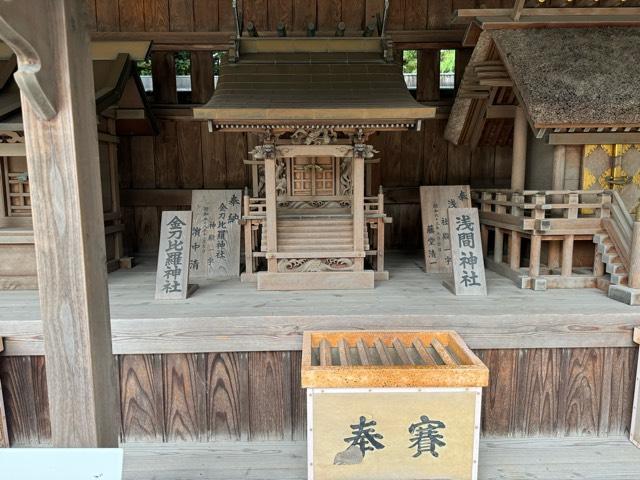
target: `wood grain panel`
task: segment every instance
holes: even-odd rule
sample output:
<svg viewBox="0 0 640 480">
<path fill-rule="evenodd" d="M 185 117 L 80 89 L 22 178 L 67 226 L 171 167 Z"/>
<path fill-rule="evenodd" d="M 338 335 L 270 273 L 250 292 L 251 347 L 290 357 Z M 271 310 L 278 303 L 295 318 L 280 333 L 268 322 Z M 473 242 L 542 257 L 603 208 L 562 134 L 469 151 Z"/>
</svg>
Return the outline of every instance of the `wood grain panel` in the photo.
<svg viewBox="0 0 640 480">
<path fill-rule="evenodd" d="M 121 412 L 122 430 L 122 437 L 124 442 L 147 441 L 160 442 L 164 440 L 163 394 L 162 360 L 160 355 L 124 355 L 119 358 Z"/>
<path fill-rule="evenodd" d="M 494 182 L 494 188 L 509 188 L 511 180 L 512 152 L 512 146 L 506 147 L 496 147 L 495 152 L 494 167 L 495 165 Z"/>
<path fill-rule="evenodd" d="M 518 374 L 514 433 L 519 435 L 528 436 L 555 435 L 557 431 L 558 417 L 558 394 L 560 386 L 560 351 L 551 349 L 522 350 L 518 365 Z"/>
<path fill-rule="evenodd" d="M 118 184 L 121 189 L 125 189 L 132 188 L 132 166 L 131 162 L 132 158 L 131 149 L 131 141 L 133 137 L 128 136 L 126 137 L 120 137 L 120 142 L 117 147 L 118 175 Z"/>
<path fill-rule="evenodd" d="M 405 10 L 404 29 L 409 30 L 424 30 L 427 26 L 428 0 L 405 0 Z"/>
<path fill-rule="evenodd" d="M 383 160 L 380 164 L 381 177 L 384 187 L 393 187 L 402 186 L 402 181 L 397 178 L 400 173 L 400 169 L 404 168 L 402 155 L 398 155 L 402 150 L 402 132 L 385 132 L 380 134 L 383 145 L 379 155 Z M 396 152 L 396 155 L 391 155 L 391 152 Z"/>
<path fill-rule="evenodd" d="M 160 128 L 160 133 L 154 139 L 156 186 L 160 188 L 175 188 L 179 187 L 178 171 L 178 139 L 176 122 L 172 120 L 159 120 Z"/>
<path fill-rule="evenodd" d="M 296 31 L 306 31 L 307 25 L 311 22 L 316 24 L 316 0 L 295 0 L 293 7 L 293 29 Z"/>
<path fill-rule="evenodd" d="M 494 185 L 495 159 L 495 148 L 491 147 L 480 147 L 472 151 L 470 167 L 470 184 L 472 188 L 489 188 Z"/>
<path fill-rule="evenodd" d="M 131 138 L 131 144 L 130 148 L 131 154 L 131 180 L 133 188 L 156 188 L 154 137 L 148 136 L 141 137 L 136 136 Z"/>
<path fill-rule="evenodd" d="M 292 401 L 291 399 L 292 410 L 291 414 L 292 420 L 292 440 L 302 440 L 306 439 L 306 389 L 301 388 L 301 373 L 302 351 L 295 351 L 291 353 L 291 387 Z"/>
<path fill-rule="evenodd" d="M 343 0 L 341 17 L 343 22 L 345 23 L 347 32 L 351 32 L 363 30 L 365 26 L 365 12 L 366 0 Z"/>
<path fill-rule="evenodd" d="M 620 349 L 605 349 L 604 358 L 602 397 L 600 411 L 599 436 L 627 434 L 631 423 L 634 389 L 637 362 L 638 348 L 622 348 Z"/>
<path fill-rule="evenodd" d="M 269 31 L 276 31 L 279 22 L 282 22 L 288 30 L 291 30 L 293 26 L 293 0 L 268 0 L 268 11 Z"/>
<path fill-rule="evenodd" d="M 562 354 L 560 371 L 561 379 L 558 402 L 559 402 L 558 427 L 563 434 L 574 436 L 596 435 L 598 433 L 600 408 L 602 392 L 602 382 L 604 355 L 604 349 L 581 349 L 563 350 Z"/>
<path fill-rule="evenodd" d="M 152 52 L 151 56 L 151 60 L 153 87 L 153 95 L 155 103 L 166 104 L 173 104 L 177 103 L 176 73 L 174 54 L 171 52 Z"/>
<path fill-rule="evenodd" d="M 235 24 L 235 18 L 233 12 L 232 5 L 232 1 L 220 0 L 218 6 L 219 30 L 222 31 L 235 32 L 236 29 Z M 243 2 L 242 0 L 238 0 L 238 11 L 242 13 L 242 6 Z"/>
<path fill-rule="evenodd" d="M 392 172 L 393 184 L 405 186 L 420 186 L 423 169 L 423 132 L 414 130 L 401 132 L 401 154 L 399 160 L 399 168 Z M 387 181 L 385 176 L 385 183 Z"/>
<path fill-rule="evenodd" d="M 159 216 L 157 207 L 136 207 L 134 212 L 135 222 L 136 240 L 137 252 L 142 253 L 148 253 L 157 252 L 159 244 Z"/>
<path fill-rule="evenodd" d="M 0 448 L 6 448 L 10 447 L 10 443 L 8 430 L 6 416 L 6 412 L 4 403 L 4 399 L 2 393 L 2 383 L 0 379 Z"/>
<path fill-rule="evenodd" d="M 428 17 L 427 28 L 434 29 L 447 28 L 451 28 L 452 8 L 452 0 L 428 0 Z"/>
<path fill-rule="evenodd" d="M 386 242 L 387 248 L 392 249 L 407 250 L 407 251 L 419 249 L 422 243 L 422 236 L 420 230 L 421 221 L 420 208 L 420 204 L 393 204 L 385 205 L 386 212 L 394 218 L 393 224 L 387 225 L 386 232 Z"/>
<path fill-rule="evenodd" d="M 206 399 L 207 429 L 209 436 L 209 440 L 247 440 L 249 436 L 249 386 L 248 357 L 247 353 L 211 353 L 206 355 L 206 375 L 207 395 Z"/>
<path fill-rule="evenodd" d="M 448 148 L 447 177 L 447 184 L 452 185 L 459 185 L 469 184 L 470 174 L 470 166 L 471 152 L 469 147 L 461 146 L 455 146 L 449 143 Z"/>
<path fill-rule="evenodd" d="M 204 354 L 170 354 L 163 357 L 164 410 L 165 432 L 165 440 L 169 442 L 192 441 L 203 441 L 206 437 L 205 429 L 206 421 L 206 399 Z"/>
<path fill-rule="evenodd" d="M 47 444 L 51 442 L 51 425 L 48 394 L 47 380 L 44 356 L 33 356 L 31 360 L 34 400 L 38 435 L 38 440 L 40 444 Z"/>
<path fill-rule="evenodd" d="M 0 377 L 5 407 L 9 441 L 12 446 L 29 446 L 38 444 L 38 427 L 31 364 L 30 357 L 3 357 L 0 361 Z"/>
<path fill-rule="evenodd" d="M 249 178 L 247 168 L 244 164 L 244 160 L 248 158 L 247 135 L 243 133 L 228 133 L 224 134 L 225 142 L 226 176 L 226 188 L 242 188 L 248 184 Z"/>
<path fill-rule="evenodd" d="M 268 0 L 243 0 L 244 21 L 245 29 L 249 22 L 253 22 L 258 32 L 265 32 L 269 27 L 268 14 L 269 16 L 268 7 Z"/>
<path fill-rule="evenodd" d="M 498 436 L 503 435 L 507 432 L 514 432 L 516 420 L 515 404 L 517 391 L 516 387 L 518 375 L 518 350 L 491 350 L 479 352 L 479 356 L 489 369 L 490 373 L 490 386 L 483 391 L 483 415 L 482 422 L 484 436 Z"/>
<path fill-rule="evenodd" d="M 139 31 L 145 31 L 145 19 L 144 2 L 139 0 L 118 0 L 119 26 L 120 31 L 130 32 Z"/>
<path fill-rule="evenodd" d="M 440 120 L 431 120 L 423 122 L 424 137 L 423 172 L 423 185 L 443 185 L 447 183 L 448 144 L 443 137 L 444 129 L 446 125 L 446 121 Z"/>
<path fill-rule="evenodd" d="M 117 7 L 112 0 L 96 0 L 96 25 L 98 31 L 119 31 L 119 12 Z"/>
<path fill-rule="evenodd" d="M 439 50 L 419 50 L 417 58 L 417 74 L 416 97 L 417 101 L 436 101 L 440 99 L 440 55 Z"/>
<path fill-rule="evenodd" d="M 203 188 L 203 165 L 201 152 L 202 150 L 201 127 L 199 122 L 184 122 L 176 122 L 179 184 L 181 188 L 194 189 Z"/>
<path fill-rule="evenodd" d="M 195 31 L 218 31 L 219 27 L 219 1 L 226 2 L 226 0 L 193 0 L 194 22 L 194 27 Z"/>
<path fill-rule="evenodd" d="M 248 352 L 249 376 L 250 434 L 250 440 L 289 440 L 292 434 L 291 401 L 291 369 L 290 352 Z"/>
<path fill-rule="evenodd" d="M 212 52 L 204 51 L 206 52 L 191 52 L 191 98 L 192 103 L 205 103 L 212 97 L 214 90 L 214 74 L 213 65 L 214 67 Z"/>
<path fill-rule="evenodd" d="M 86 0 L 84 5 L 85 7 L 85 15 L 87 26 L 88 31 L 93 32 L 91 31 L 96 31 L 97 26 L 96 21 L 97 21 L 96 16 L 96 0 Z"/>
<path fill-rule="evenodd" d="M 384 0 L 365 0 L 365 24 L 368 24 L 377 20 L 378 14 L 382 19 L 384 8 Z"/>
<path fill-rule="evenodd" d="M 342 0 L 325 0 L 318 2 L 317 13 L 317 18 L 318 30 L 323 31 L 333 31 L 341 20 L 342 16 Z"/>
<path fill-rule="evenodd" d="M 203 180 L 204 188 L 225 188 L 227 176 L 226 171 L 225 134 L 218 132 L 213 133 L 209 132 L 206 122 L 201 123 L 203 170 Z"/>
<path fill-rule="evenodd" d="M 389 30 L 400 30 L 404 28 L 405 10 L 405 0 L 391 0 L 390 3 L 386 27 Z M 383 6 L 380 11 L 381 18 L 384 10 Z"/>
<path fill-rule="evenodd" d="M 169 31 L 169 4 L 168 0 L 142 0 L 144 7 L 145 30 L 147 31 L 154 32 Z"/>
<path fill-rule="evenodd" d="M 193 0 L 169 0 L 169 8 L 170 30 L 173 31 L 194 31 L 194 9 Z"/>
</svg>

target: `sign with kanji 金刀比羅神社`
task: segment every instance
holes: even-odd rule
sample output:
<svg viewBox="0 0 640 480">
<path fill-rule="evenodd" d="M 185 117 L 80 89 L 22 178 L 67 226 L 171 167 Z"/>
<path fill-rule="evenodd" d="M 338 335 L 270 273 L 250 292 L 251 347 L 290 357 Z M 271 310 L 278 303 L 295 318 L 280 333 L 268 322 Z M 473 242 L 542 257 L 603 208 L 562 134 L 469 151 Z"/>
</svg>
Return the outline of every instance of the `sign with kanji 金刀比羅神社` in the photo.
<svg viewBox="0 0 640 480">
<path fill-rule="evenodd" d="M 175 300 L 186 299 L 189 293 L 189 261 L 192 213 L 188 211 L 163 211 L 161 219 L 161 227 L 157 269 L 155 299 L 160 300 Z"/>
<path fill-rule="evenodd" d="M 451 247 L 449 232 L 447 210 L 451 208 L 466 208 L 471 207 L 470 188 L 467 184 L 456 186 L 420 186 L 420 193 L 425 269 L 426 273 L 450 273 L 452 269 Z"/>
<path fill-rule="evenodd" d="M 242 192 L 238 190 L 193 190 L 192 195 L 192 208 L 193 216 L 190 269 L 191 277 L 197 279 L 209 279 L 235 277 L 240 275 L 241 210 Z"/>
<path fill-rule="evenodd" d="M 453 281 L 445 281 L 445 285 L 457 295 L 474 295 L 487 296 L 487 291 L 478 212 L 476 208 L 450 208 L 448 212 L 453 270 Z"/>
</svg>

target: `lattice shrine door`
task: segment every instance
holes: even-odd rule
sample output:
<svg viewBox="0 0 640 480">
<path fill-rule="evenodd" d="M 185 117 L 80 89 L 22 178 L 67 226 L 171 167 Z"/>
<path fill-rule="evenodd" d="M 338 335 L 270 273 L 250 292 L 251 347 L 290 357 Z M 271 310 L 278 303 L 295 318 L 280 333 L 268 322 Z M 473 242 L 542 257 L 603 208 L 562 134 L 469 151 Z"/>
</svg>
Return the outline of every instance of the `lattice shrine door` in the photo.
<svg viewBox="0 0 640 480">
<path fill-rule="evenodd" d="M 335 157 L 296 157 L 292 159 L 292 171 L 291 196 L 336 196 L 336 163 L 338 159 Z"/>
<path fill-rule="evenodd" d="M 640 145 L 636 144 L 616 145 L 585 145 L 583 158 L 582 177 L 582 189 L 587 190 L 616 190 L 620 195 L 629 211 L 635 210 L 640 198 Z"/>
</svg>

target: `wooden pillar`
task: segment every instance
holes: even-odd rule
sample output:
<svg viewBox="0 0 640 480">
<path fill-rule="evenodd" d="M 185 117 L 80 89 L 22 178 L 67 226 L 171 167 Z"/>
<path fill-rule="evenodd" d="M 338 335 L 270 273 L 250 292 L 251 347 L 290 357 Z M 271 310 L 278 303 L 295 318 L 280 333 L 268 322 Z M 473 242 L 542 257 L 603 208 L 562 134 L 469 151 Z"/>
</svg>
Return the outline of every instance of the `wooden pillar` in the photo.
<svg viewBox="0 0 640 480">
<path fill-rule="evenodd" d="M 531 243 L 529 265 L 529 276 L 533 278 L 538 277 L 540 273 L 540 264 L 541 242 L 541 235 L 531 235 Z"/>
<path fill-rule="evenodd" d="M 377 239 L 376 244 L 377 254 L 376 269 L 379 273 L 384 271 L 385 234 L 385 225 L 384 218 L 380 217 L 377 221 L 377 233 L 376 231 Z M 384 195 L 382 186 L 379 187 L 378 202 L 378 213 L 383 216 L 384 213 Z"/>
<path fill-rule="evenodd" d="M 253 227 L 252 220 L 244 218 L 244 243 L 245 265 L 245 273 L 249 275 L 254 274 L 253 255 Z M 250 198 L 248 188 L 245 187 L 243 198 L 243 208 L 245 217 L 250 215 Z"/>
<path fill-rule="evenodd" d="M 504 229 L 497 227 L 495 229 L 494 248 L 494 252 L 493 259 L 495 263 L 502 263 L 504 254 Z M 495 205 L 495 214 L 506 214 L 506 207 L 503 205 Z M 507 198 L 507 195 L 503 193 L 497 193 L 495 196 L 496 201 L 502 202 L 506 202 Z"/>
<path fill-rule="evenodd" d="M 562 145 L 555 145 L 554 152 L 552 170 L 552 176 L 551 189 L 557 191 L 564 190 L 565 170 L 566 147 Z M 548 241 L 548 268 L 555 269 L 560 266 L 560 257 L 562 246 L 562 241 Z M 552 203 L 561 203 L 563 199 L 561 195 L 552 195 Z M 559 210 L 552 210 L 549 215 L 557 216 Z M 563 267 L 564 265 L 564 257 L 563 259 Z"/>
<path fill-rule="evenodd" d="M 511 270 L 518 271 L 518 273 L 520 269 L 521 257 L 521 236 L 519 232 L 512 230 L 510 235 L 509 246 L 509 261 Z"/>
<path fill-rule="evenodd" d="M 355 151 L 352 164 L 353 168 L 352 177 L 353 175 L 353 202 L 352 206 L 354 250 L 357 255 L 364 255 L 364 164 L 364 157 Z M 361 256 L 355 259 L 355 270 L 363 270 L 364 266 L 364 258 Z"/>
<path fill-rule="evenodd" d="M 277 252 L 277 204 L 276 181 L 276 159 L 274 155 L 269 155 L 265 157 L 265 183 L 266 227 L 267 257 L 268 271 L 273 273 L 277 272 L 277 258 L 274 256 Z"/>
<path fill-rule="evenodd" d="M 574 239 L 574 235 L 566 235 L 563 242 L 562 253 L 562 257 L 561 276 L 572 276 L 573 261 Z"/>
<path fill-rule="evenodd" d="M 511 190 L 523 191 L 525 187 L 526 165 L 528 125 L 525 114 L 522 106 L 518 106 L 516 110 L 514 125 L 513 154 L 512 161 L 511 184 Z"/>
<path fill-rule="evenodd" d="M 640 351 L 639 351 L 636 375 L 635 389 L 632 412 L 632 416 L 630 430 L 630 440 L 636 447 L 640 448 Z M 635 344 L 640 344 L 640 328 L 635 328 L 633 337 Z"/>
<path fill-rule="evenodd" d="M 118 443 L 119 417 L 115 363 L 112 355 L 102 204 L 93 74 L 83 0 L 34 0 L 29 2 L 0 2 L 0 36 L 17 54 L 19 69 L 15 77 L 21 89 L 22 108 L 30 182 L 41 313 L 46 360 L 52 439 L 54 447 L 116 447 Z"/>
<path fill-rule="evenodd" d="M 630 288 L 639 289 L 640 287 L 640 219 L 636 218 L 633 226 L 631 246 L 630 245 L 629 272 L 628 284 Z M 640 213 L 639 211 L 636 215 L 637 217 Z"/>
</svg>

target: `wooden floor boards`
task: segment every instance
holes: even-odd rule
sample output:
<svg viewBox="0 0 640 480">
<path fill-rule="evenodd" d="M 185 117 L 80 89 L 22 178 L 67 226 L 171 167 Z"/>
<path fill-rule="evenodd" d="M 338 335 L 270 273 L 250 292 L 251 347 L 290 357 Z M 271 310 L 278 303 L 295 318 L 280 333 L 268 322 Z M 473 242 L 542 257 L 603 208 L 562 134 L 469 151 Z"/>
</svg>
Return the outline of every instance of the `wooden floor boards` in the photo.
<svg viewBox="0 0 640 480">
<path fill-rule="evenodd" d="M 163 445 L 125 444 L 125 480 L 191 480 L 206 478 L 210 480 L 297 479 L 306 479 L 306 442 L 220 442 L 205 444 L 167 444 Z M 557 480 L 578 479 L 601 480 L 637 480 L 640 469 L 640 449 L 635 448 L 628 440 L 621 437 L 614 437 L 606 439 L 564 438 L 482 439 L 480 449 L 479 480 Z"/>
</svg>

